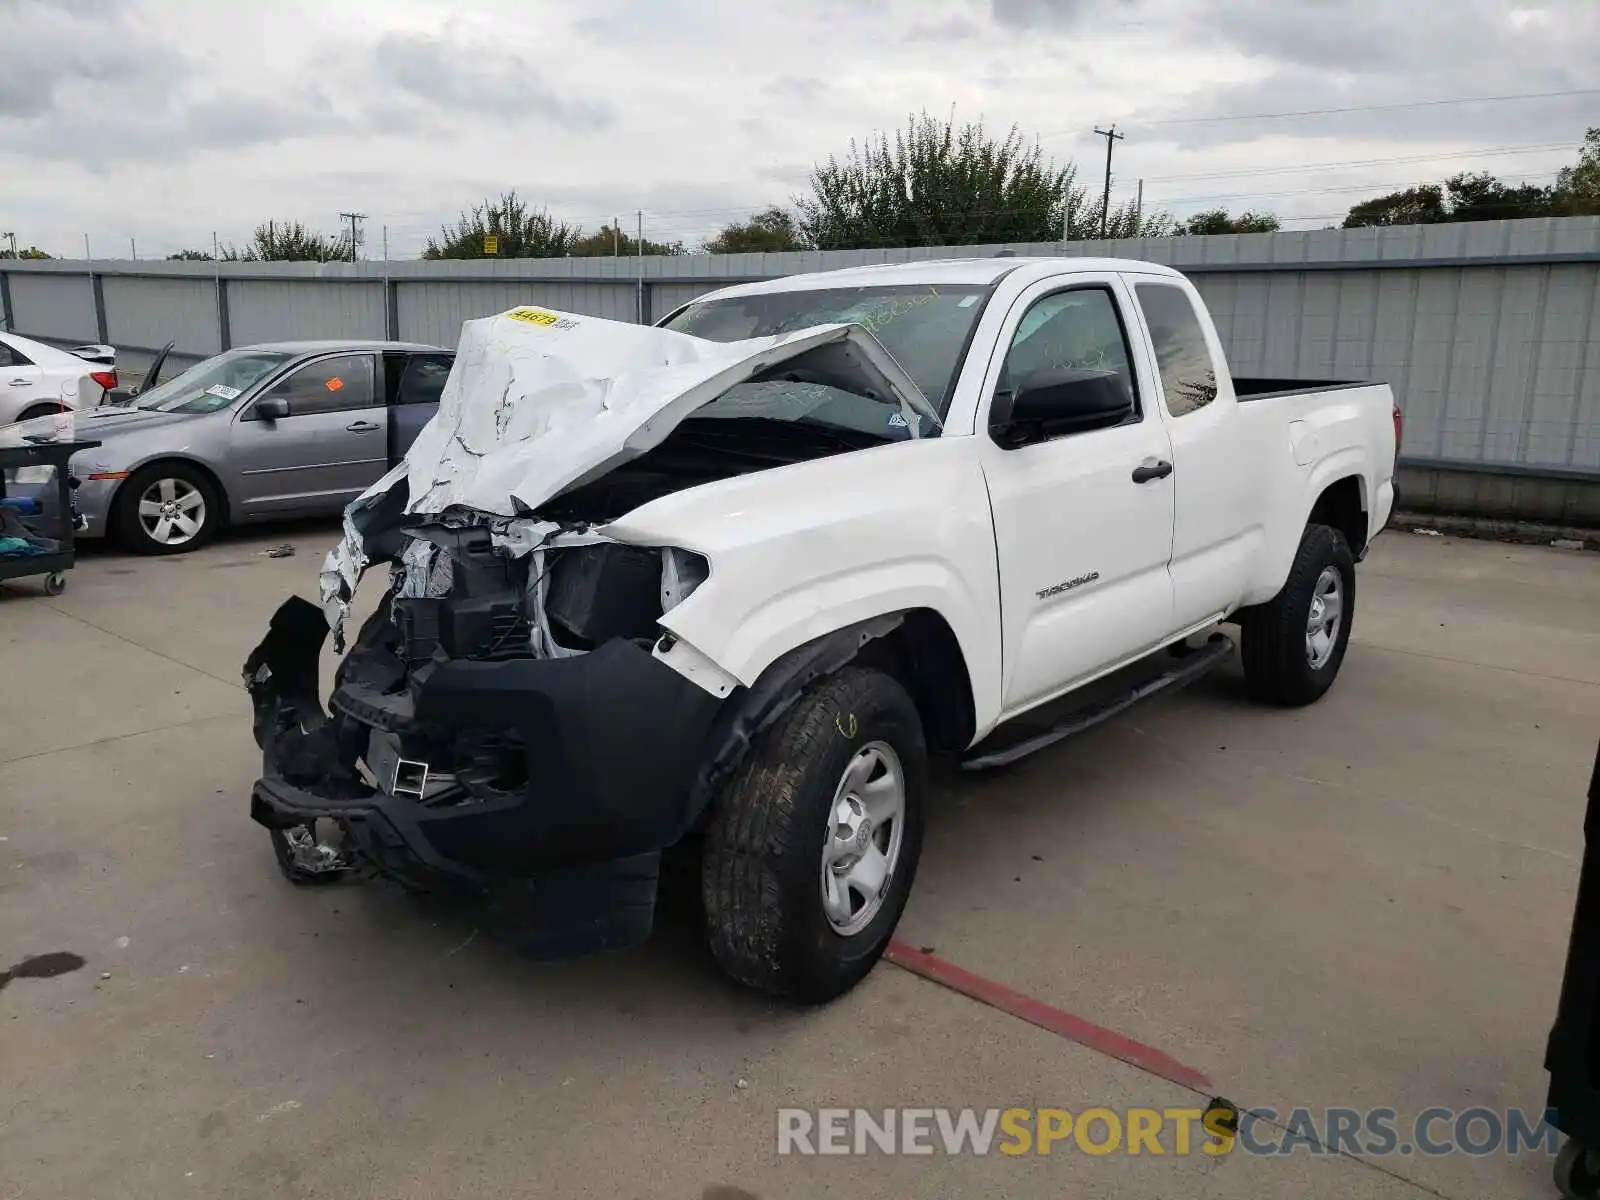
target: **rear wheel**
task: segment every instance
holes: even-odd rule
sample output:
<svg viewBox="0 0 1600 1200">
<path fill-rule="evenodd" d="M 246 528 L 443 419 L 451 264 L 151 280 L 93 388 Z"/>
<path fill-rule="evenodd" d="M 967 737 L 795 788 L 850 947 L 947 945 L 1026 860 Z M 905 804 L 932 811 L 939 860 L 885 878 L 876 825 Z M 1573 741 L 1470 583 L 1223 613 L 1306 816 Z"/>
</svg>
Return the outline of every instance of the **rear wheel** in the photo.
<svg viewBox="0 0 1600 1200">
<path fill-rule="evenodd" d="M 1247 685 L 1256 699 L 1287 706 L 1302 706 L 1318 700 L 1332 684 L 1342 664 L 1351 632 L 1355 600 L 1354 560 L 1343 534 L 1324 525 L 1307 525 L 1284 586 L 1274 598 L 1241 614 L 1242 656 Z"/>
<path fill-rule="evenodd" d="M 124 546 L 137 554 L 164 555 L 186 552 L 200 548 L 213 537 L 220 522 L 221 501 L 211 480 L 198 469 L 182 462 L 158 463 L 137 472 L 119 489 L 114 517 L 116 530 Z"/>
<path fill-rule="evenodd" d="M 759 990 L 812 1003 L 825 1002 L 850 989 L 868 973 L 886 948 L 909 895 L 921 849 L 926 750 L 919 714 L 900 684 L 884 673 L 851 666 L 815 685 L 760 739 L 722 797 L 707 833 L 702 872 L 702 894 L 710 944 L 719 964 L 736 979 Z"/>
</svg>

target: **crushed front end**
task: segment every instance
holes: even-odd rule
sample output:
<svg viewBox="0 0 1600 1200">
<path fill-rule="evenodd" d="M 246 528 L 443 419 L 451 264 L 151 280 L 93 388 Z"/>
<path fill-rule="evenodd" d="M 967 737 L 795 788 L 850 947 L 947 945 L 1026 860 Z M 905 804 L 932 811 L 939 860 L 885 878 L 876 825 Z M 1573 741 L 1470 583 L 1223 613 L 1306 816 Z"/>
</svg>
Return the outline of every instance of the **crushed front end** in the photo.
<svg viewBox="0 0 1600 1200">
<path fill-rule="evenodd" d="M 678 550 L 633 547 L 543 522 L 467 516 L 410 522 L 391 535 L 391 585 L 340 663 L 327 709 L 321 704 L 317 662 L 330 628 L 324 609 L 296 597 L 284 603 L 244 668 L 265 768 L 252 794 L 252 817 L 281 835 L 334 824 L 351 864 L 419 891 L 468 894 L 517 911 L 535 949 L 559 955 L 632 944 L 650 932 L 660 849 L 679 840 L 695 820 L 694 787 L 722 701 L 652 656 L 659 616 L 703 577 L 703 561 Z"/>
</svg>

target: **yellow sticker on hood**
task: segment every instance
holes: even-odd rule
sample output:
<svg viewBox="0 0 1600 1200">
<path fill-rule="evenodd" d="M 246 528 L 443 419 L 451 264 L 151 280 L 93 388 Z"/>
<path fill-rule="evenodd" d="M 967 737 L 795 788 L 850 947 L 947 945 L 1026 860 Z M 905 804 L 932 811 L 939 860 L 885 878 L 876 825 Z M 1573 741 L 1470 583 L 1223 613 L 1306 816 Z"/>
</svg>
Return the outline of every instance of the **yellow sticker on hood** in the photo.
<svg viewBox="0 0 1600 1200">
<path fill-rule="evenodd" d="M 554 325 L 559 319 L 556 314 L 543 310 L 535 308 L 522 307 L 509 311 L 506 315 L 512 319 L 542 325 Z"/>
</svg>

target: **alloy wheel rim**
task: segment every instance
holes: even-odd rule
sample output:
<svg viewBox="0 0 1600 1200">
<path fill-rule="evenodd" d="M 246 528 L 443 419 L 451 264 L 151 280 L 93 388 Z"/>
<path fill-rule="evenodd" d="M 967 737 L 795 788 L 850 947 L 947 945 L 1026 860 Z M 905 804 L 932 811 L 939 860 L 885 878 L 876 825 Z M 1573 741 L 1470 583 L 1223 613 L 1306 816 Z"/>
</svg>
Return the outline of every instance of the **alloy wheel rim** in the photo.
<svg viewBox="0 0 1600 1200">
<path fill-rule="evenodd" d="M 1344 601 L 1343 579 L 1337 567 L 1328 565 L 1320 574 L 1314 588 L 1305 631 L 1307 659 L 1313 670 L 1320 669 L 1331 659 L 1338 638 L 1343 619 Z"/>
<path fill-rule="evenodd" d="M 204 526 L 207 514 L 204 496 L 193 484 L 179 478 L 164 478 L 154 482 L 140 495 L 138 503 L 138 517 L 145 534 L 157 544 L 172 546 L 184 544 L 194 539 Z"/>
<path fill-rule="evenodd" d="M 822 855 L 820 885 L 823 910 L 832 929 L 842 937 L 854 936 L 868 926 L 880 911 L 894 877 L 902 845 L 906 803 L 906 775 L 898 755 L 887 742 L 875 741 L 863 745 L 852 757 L 841 776 L 831 804 Z"/>
</svg>

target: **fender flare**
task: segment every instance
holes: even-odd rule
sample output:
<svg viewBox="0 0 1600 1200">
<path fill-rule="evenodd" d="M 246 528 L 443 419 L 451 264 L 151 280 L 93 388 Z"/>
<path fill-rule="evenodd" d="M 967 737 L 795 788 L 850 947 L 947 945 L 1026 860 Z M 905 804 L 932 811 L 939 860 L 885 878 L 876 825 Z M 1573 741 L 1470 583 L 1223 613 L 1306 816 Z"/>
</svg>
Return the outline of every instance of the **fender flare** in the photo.
<svg viewBox="0 0 1600 1200">
<path fill-rule="evenodd" d="M 793 705 L 811 682 L 838 670 L 853 660 L 868 643 L 891 633 L 904 623 L 904 613 L 895 612 L 846 625 L 785 653 L 763 670 L 754 684 L 727 698 L 714 726 L 705 760 L 690 795 L 690 821 L 697 819 L 744 759 L 755 739 Z"/>
</svg>

